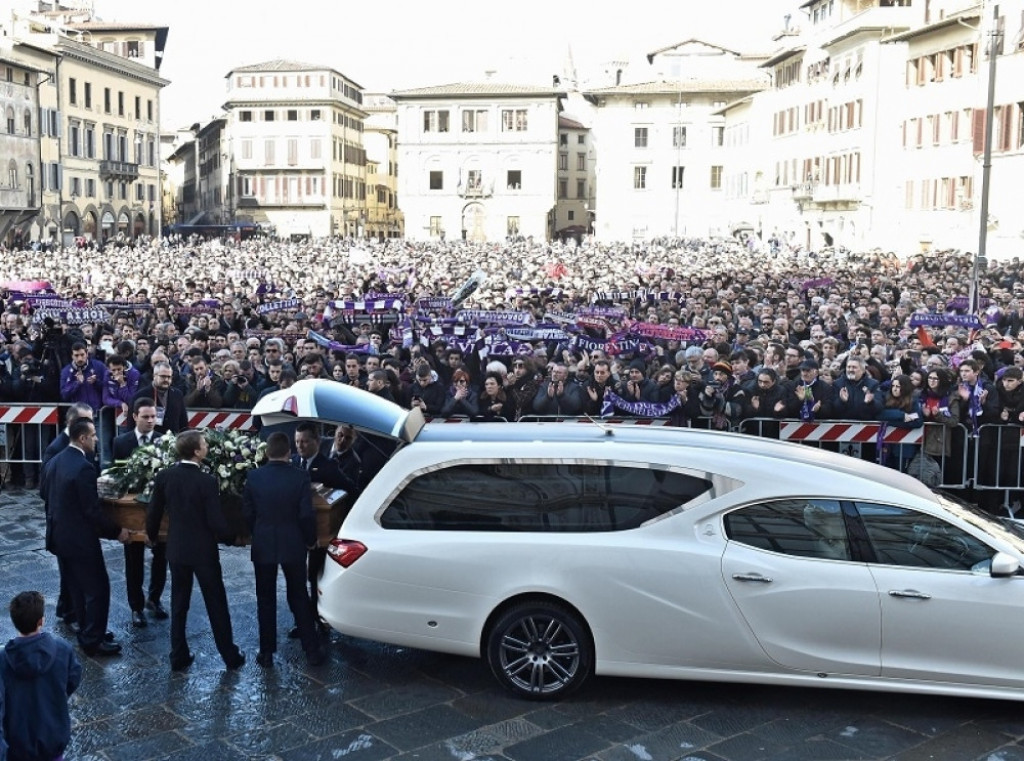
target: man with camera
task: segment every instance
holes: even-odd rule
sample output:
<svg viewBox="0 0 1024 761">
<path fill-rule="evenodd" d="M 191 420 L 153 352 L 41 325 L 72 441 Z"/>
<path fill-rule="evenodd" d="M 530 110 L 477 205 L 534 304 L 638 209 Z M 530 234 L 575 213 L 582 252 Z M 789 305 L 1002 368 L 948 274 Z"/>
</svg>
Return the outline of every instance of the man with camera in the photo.
<svg viewBox="0 0 1024 761">
<path fill-rule="evenodd" d="M 223 371 L 224 377 L 223 408 L 251 410 L 259 396 L 254 379 L 255 373 L 249 360 L 243 360 L 237 364 L 237 372 L 231 372 L 231 363 L 225 363 Z"/>
</svg>

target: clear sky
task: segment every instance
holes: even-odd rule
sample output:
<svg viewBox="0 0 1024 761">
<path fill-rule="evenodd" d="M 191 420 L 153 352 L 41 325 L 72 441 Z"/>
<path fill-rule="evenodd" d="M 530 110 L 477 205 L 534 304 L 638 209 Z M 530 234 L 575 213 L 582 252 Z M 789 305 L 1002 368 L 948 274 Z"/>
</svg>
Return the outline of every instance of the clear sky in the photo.
<svg viewBox="0 0 1024 761">
<path fill-rule="evenodd" d="M 380 92 L 461 81 L 482 81 L 486 70 L 498 70 L 503 80 L 539 83 L 562 70 L 570 46 L 580 74 L 598 63 L 641 54 L 693 37 L 747 52 L 774 50 L 771 35 L 782 28 L 784 13 L 801 19 L 797 0 L 642 0 L 631 2 L 560 0 L 320 0 L 167 0 L 159 3 L 134 0 L 94 0 L 95 14 L 104 20 L 156 23 L 170 27 L 161 74 L 173 82 L 162 93 L 162 126 L 167 129 L 205 120 L 219 112 L 225 96 L 225 76 L 233 67 L 281 58 L 334 67 L 370 91 Z"/>
</svg>

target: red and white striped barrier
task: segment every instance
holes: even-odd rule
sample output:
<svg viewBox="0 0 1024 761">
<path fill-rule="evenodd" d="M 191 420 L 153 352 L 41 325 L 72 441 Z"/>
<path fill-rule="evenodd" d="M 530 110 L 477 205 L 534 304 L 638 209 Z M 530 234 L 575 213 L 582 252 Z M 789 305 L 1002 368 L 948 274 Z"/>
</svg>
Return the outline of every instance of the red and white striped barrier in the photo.
<svg viewBox="0 0 1024 761">
<path fill-rule="evenodd" d="M 233 429 L 247 431 L 253 430 L 253 421 L 251 413 L 225 410 L 207 409 L 187 410 L 188 424 L 189 429 L 211 428 L 220 429 Z M 125 426 L 129 421 L 129 416 L 124 411 L 119 411 L 116 417 L 117 426 Z"/>
<path fill-rule="evenodd" d="M 853 423 L 849 422 L 779 422 L 779 439 L 785 441 L 838 442 L 876 443 L 880 425 L 876 422 Z M 923 428 L 912 429 L 889 426 L 885 433 L 883 442 L 891 444 L 917 444 L 921 442 L 923 434 Z"/>
<path fill-rule="evenodd" d="M 195 429 L 206 428 L 242 430 L 246 431 L 254 429 L 252 415 L 246 412 L 235 412 L 215 410 L 193 410 L 188 412 L 189 428 Z"/>
<path fill-rule="evenodd" d="M 0 405 L 0 424 L 41 424 L 58 425 L 60 421 L 60 406 Z"/>
</svg>

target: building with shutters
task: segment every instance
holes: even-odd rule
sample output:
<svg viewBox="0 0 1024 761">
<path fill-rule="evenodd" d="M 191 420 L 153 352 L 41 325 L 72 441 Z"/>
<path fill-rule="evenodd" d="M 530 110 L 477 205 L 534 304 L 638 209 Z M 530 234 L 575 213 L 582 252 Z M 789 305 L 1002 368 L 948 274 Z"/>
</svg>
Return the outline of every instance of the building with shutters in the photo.
<svg viewBox="0 0 1024 761">
<path fill-rule="evenodd" d="M 38 180 L 41 203 L 39 213 L 19 226 L 26 239 L 68 244 L 76 238 L 100 241 L 161 233 L 159 154 L 159 98 L 161 89 L 169 83 L 159 75 L 168 28 L 144 23 L 108 23 L 93 17 L 90 3 L 66 1 L 62 3 L 21 4 L 3 24 L 5 35 L 17 49 L 42 51 L 43 59 L 50 57 L 38 90 L 40 157 Z"/>
<path fill-rule="evenodd" d="M 400 91 L 390 94 L 398 105 L 399 197 L 405 220 L 406 237 L 413 240 L 462 239 L 475 241 L 498 240 L 519 236 L 549 239 L 554 235 L 560 100 L 566 93 L 547 87 L 486 82 L 474 84 L 462 83 Z"/>
<path fill-rule="evenodd" d="M 287 60 L 274 60 L 232 69 L 227 76 L 227 128 L 230 148 L 231 202 L 237 219 L 257 223 L 283 237 L 361 236 L 365 230 L 367 215 L 366 154 L 363 141 L 366 112 L 363 107 L 363 89 L 356 82 L 330 67 Z"/>
</svg>

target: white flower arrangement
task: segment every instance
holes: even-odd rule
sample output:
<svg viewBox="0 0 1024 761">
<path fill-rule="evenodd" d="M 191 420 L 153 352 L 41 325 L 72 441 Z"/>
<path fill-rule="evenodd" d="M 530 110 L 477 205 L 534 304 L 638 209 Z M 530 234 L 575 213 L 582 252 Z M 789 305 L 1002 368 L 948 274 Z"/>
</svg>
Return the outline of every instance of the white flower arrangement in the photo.
<svg viewBox="0 0 1024 761">
<path fill-rule="evenodd" d="M 220 493 L 241 496 L 248 471 L 266 461 L 265 444 L 254 435 L 235 430 L 204 429 L 203 433 L 209 448 L 208 453 L 202 464 L 203 470 L 216 476 Z M 176 436 L 168 432 L 151 443 L 137 448 L 127 460 L 116 464 L 104 471 L 100 478 L 99 485 L 101 496 L 120 495 L 131 492 L 138 493 L 142 500 L 146 500 L 152 492 L 156 475 L 165 468 L 178 462 L 175 448 Z"/>
</svg>

